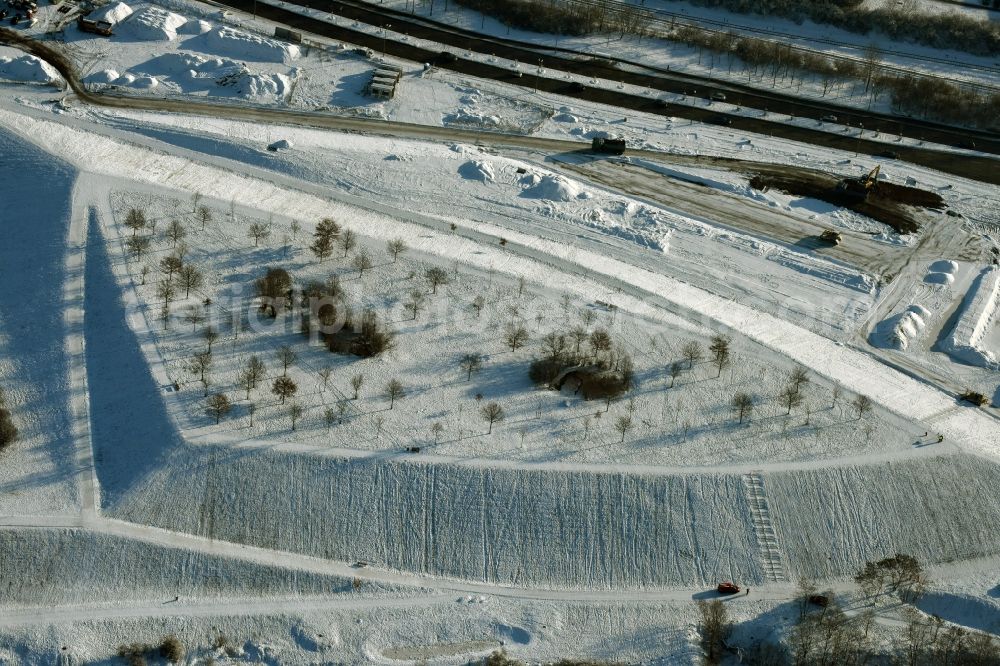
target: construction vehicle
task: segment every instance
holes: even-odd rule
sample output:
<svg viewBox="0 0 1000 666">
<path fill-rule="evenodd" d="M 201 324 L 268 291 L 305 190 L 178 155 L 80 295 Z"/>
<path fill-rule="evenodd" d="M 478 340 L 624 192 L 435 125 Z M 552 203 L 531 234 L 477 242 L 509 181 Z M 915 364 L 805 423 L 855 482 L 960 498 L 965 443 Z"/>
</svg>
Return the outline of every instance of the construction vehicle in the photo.
<svg viewBox="0 0 1000 666">
<path fill-rule="evenodd" d="M 868 174 L 859 178 L 845 178 L 839 182 L 836 189 L 837 193 L 841 194 L 860 201 L 866 200 L 870 193 L 876 189 L 877 185 L 877 180 L 880 170 L 880 165 L 876 165 Z"/>
<path fill-rule="evenodd" d="M 740 593 L 741 589 L 738 585 L 730 581 L 726 581 L 718 584 L 717 588 L 717 592 L 720 594 L 728 595 Z"/>
<path fill-rule="evenodd" d="M 842 237 L 841 233 L 831 229 L 827 229 L 820 234 L 819 240 L 824 243 L 834 245 L 839 245 L 842 241 Z"/>
<path fill-rule="evenodd" d="M 626 143 L 624 139 L 606 138 L 594 138 L 592 142 L 592 151 L 598 153 L 603 153 L 607 154 L 620 155 L 624 154 L 626 147 Z"/>
</svg>

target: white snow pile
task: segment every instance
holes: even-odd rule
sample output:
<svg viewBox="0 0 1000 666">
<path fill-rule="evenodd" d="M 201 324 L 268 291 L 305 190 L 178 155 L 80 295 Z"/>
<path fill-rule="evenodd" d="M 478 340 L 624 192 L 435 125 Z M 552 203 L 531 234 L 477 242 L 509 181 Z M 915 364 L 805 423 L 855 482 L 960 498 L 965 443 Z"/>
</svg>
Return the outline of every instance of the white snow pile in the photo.
<svg viewBox="0 0 1000 666">
<path fill-rule="evenodd" d="M 120 33 L 135 40 L 144 41 L 172 41 L 177 38 L 178 30 L 188 21 L 185 17 L 154 6 L 149 6 L 132 15 L 131 19 L 121 25 Z"/>
<path fill-rule="evenodd" d="M 458 172 L 462 177 L 468 180 L 476 180 L 485 183 L 489 183 L 495 181 L 495 174 L 491 165 L 487 162 L 472 160 L 464 163 L 459 167 Z"/>
<path fill-rule="evenodd" d="M 922 333 L 926 326 L 926 321 L 930 314 L 927 309 L 919 305 L 911 305 L 906 310 L 883 321 L 873 332 L 871 341 L 874 346 L 905 351 L 913 341 Z"/>
<path fill-rule="evenodd" d="M 106 69 L 91 74 L 84 78 L 84 82 L 90 84 L 111 84 L 120 78 L 120 74 L 116 70 L 110 69 Z"/>
<path fill-rule="evenodd" d="M 553 116 L 552 120 L 558 122 L 578 123 L 580 119 L 568 112 L 563 112 Z"/>
<path fill-rule="evenodd" d="M 159 85 L 159 81 L 156 77 L 150 76 L 138 76 L 134 74 L 126 72 L 112 82 L 113 85 L 129 87 L 140 89 L 151 89 L 155 88 Z"/>
<path fill-rule="evenodd" d="M 32 55 L 25 55 L 15 58 L 0 57 L 0 79 L 22 82 L 30 82 L 51 84 L 61 81 L 61 77 L 57 71 L 47 63 Z"/>
<path fill-rule="evenodd" d="M 958 360 L 993 370 L 1000 370 L 1000 364 L 992 351 L 982 348 L 982 342 L 996 318 L 1000 296 L 1000 268 L 992 266 L 984 271 L 967 294 L 961 306 L 960 315 L 950 335 L 941 342 L 942 349 Z"/>
<path fill-rule="evenodd" d="M 195 20 L 193 19 L 186 22 L 177 29 L 178 34 L 183 34 L 202 35 L 212 30 L 212 24 L 204 20 Z"/>
<path fill-rule="evenodd" d="M 133 14 L 132 8 L 123 2 L 116 2 L 100 8 L 91 13 L 87 18 L 97 21 L 106 21 L 112 25 L 116 25 Z"/>
<path fill-rule="evenodd" d="M 586 198 L 586 194 L 579 185 L 559 175 L 549 174 L 542 176 L 528 176 L 521 181 L 528 185 L 521 193 L 521 197 L 566 202 L 580 198 Z"/>
<path fill-rule="evenodd" d="M 289 92 L 291 88 L 291 81 L 289 77 L 283 74 L 254 72 L 242 64 L 238 69 L 228 73 L 216 80 L 218 86 L 231 89 L 235 95 L 245 99 L 274 98 L 283 99 Z"/>
<path fill-rule="evenodd" d="M 935 284 L 950 285 L 954 283 L 955 276 L 954 275 L 958 268 L 957 262 L 950 260 L 940 260 L 935 262 L 930 266 L 928 274 L 925 277 L 923 281 L 929 284 Z"/>
<path fill-rule="evenodd" d="M 442 115 L 442 123 L 446 125 L 458 125 L 488 128 L 497 128 L 501 126 L 502 120 L 500 117 L 494 114 L 488 114 L 478 113 L 470 109 L 462 108 L 455 112 L 448 114 Z"/>
<path fill-rule="evenodd" d="M 195 38 L 202 42 L 203 47 L 197 50 L 206 50 L 221 55 L 242 58 L 250 61 L 286 63 L 298 59 L 301 53 L 299 47 L 224 26 L 210 31 L 199 37 Z"/>
</svg>

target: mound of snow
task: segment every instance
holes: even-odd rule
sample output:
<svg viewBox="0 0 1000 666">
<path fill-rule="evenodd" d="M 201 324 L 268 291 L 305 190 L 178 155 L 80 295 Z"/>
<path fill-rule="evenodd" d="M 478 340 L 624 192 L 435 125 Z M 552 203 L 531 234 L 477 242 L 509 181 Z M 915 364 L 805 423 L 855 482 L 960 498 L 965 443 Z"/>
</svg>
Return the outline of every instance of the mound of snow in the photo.
<svg viewBox="0 0 1000 666">
<path fill-rule="evenodd" d="M 275 152 L 283 150 L 290 150 L 293 146 L 292 142 L 286 139 L 281 139 L 268 145 L 267 149 L 270 151 Z"/>
<path fill-rule="evenodd" d="M 911 305 L 901 313 L 892 316 L 880 323 L 872 333 L 871 341 L 874 346 L 905 351 L 911 342 L 917 338 L 924 330 L 926 326 L 926 319 L 931 314 L 927 309 L 919 305 Z"/>
<path fill-rule="evenodd" d="M 553 120 L 557 122 L 564 122 L 575 123 L 579 122 L 579 118 L 569 113 L 564 112 L 553 116 Z"/>
<path fill-rule="evenodd" d="M 134 88 L 141 89 L 151 89 L 156 88 L 159 84 L 157 77 L 144 76 L 140 76 L 134 78 L 130 85 Z"/>
<path fill-rule="evenodd" d="M 481 114 L 466 108 L 462 108 L 453 113 L 445 114 L 442 118 L 443 124 L 456 124 L 479 127 L 495 128 L 500 126 L 502 120 L 499 116 L 491 114 Z"/>
<path fill-rule="evenodd" d="M 950 335 L 941 342 L 941 348 L 960 361 L 993 370 L 1000 369 L 1000 364 L 993 351 L 984 348 L 984 339 L 996 319 L 1000 304 L 1000 269 L 992 265 L 984 271 L 967 294 L 961 306 L 959 317 Z"/>
<path fill-rule="evenodd" d="M 526 198 L 532 198 L 553 201 L 569 201 L 581 197 L 582 191 L 576 184 L 559 175 L 545 175 L 538 179 L 538 182 L 526 188 L 521 195 Z"/>
<path fill-rule="evenodd" d="M 97 72 L 91 74 L 84 79 L 84 83 L 95 84 L 110 84 L 120 77 L 120 75 L 117 71 L 110 69 Z"/>
<path fill-rule="evenodd" d="M 133 39 L 143 41 L 172 41 L 177 38 L 178 30 L 188 21 L 185 17 L 154 6 L 149 6 L 134 14 L 131 19 L 122 25 L 119 32 L 124 35 Z"/>
<path fill-rule="evenodd" d="M 956 272 L 958 268 L 957 262 L 952 260 L 940 260 L 934 262 L 929 269 L 932 272 L 948 273 L 952 274 Z"/>
<path fill-rule="evenodd" d="M 221 87 L 229 88 L 238 96 L 245 99 L 270 98 L 283 98 L 291 90 L 291 80 L 283 74 L 254 72 L 243 66 L 237 70 L 230 72 L 219 78 L 215 83 Z"/>
<path fill-rule="evenodd" d="M 298 46 L 287 44 L 271 39 L 255 35 L 224 26 L 214 29 L 195 39 L 201 40 L 205 50 L 222 55 L 227 55 L 251 61 L 287 63 L 300 57 L 300 50 Z"/>
<path fill-rule="evenodd" d="M 146 74 L 173 77 L 196 78 L 208 78 L 214 80 L 233 72 L 238 72 L 244 69 L 244 65 L 233 60 L 217 58 L 207 58 L 197 54 L 185 52 L 178 52 L 161 55 L 133 68 Z"/>
<path fill-rule="evenodd" d="M 940 272 L 930 272 L 924 277 L 924 282 L 931 284 L 936 284 L 949 285 L 953 284 L 955 278 L 952 273 Z"/>
<path fill-rule="evenodd" d="M 184 25 L 179 27 L 177 31 L 180 34 L 202 35 L 212 30 L 212 24 L 203 20 L 192 20 L 194 19 L 186 21 Z"/>
<path fill-rule="evenodd" d="M 475 160 L 463 163 L 458 169 L 458 173 L 464 178 L 468 180 L 477 180 L 485 183 L 494 181 L 495 175 L 492 167 L 489 163 Z"/>
<path fill-rule="evenodd" d="M 133 14 L 131 7 L 122 2 L 115 2 L 96 10 L 87 17 L 96 21 L 105 21 L 113 25 L 116 25 Z"/>
<path fill-rule="evenodd" d="M 62 79 L 56 70 L 47 63 L 32 55 L 25 55 L 15 58 L 8 58 L 0 57 L 0 79 L 24 82 L 54 83 Z"/>
</svg>

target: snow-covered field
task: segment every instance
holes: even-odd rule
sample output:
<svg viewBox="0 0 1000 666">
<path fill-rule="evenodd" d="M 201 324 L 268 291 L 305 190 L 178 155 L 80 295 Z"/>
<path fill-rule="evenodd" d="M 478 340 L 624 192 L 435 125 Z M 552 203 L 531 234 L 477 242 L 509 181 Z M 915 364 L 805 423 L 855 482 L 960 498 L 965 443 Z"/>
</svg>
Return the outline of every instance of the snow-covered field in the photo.
<svg viewBox="0 0 1000 666">
<path fill-rule="evenodd" d="M 884 177 L 937 192 L 964 220 L 926 212 L 921 230 L 907 238 L 832 204 L 749 187 L 748 173 L 701 163 L 703 154 L 857 174 L 869 170 L 866 160 L 778 140 L 640 116 L 629 121 L 629 141 L 670 151 L 663 161 L 627 159 L 606 167 L 637 178 L 621 188 L 587 173 L 588 157 L 453 141 L 360 134 L 52 104 L 52 88 L 0 87 L 0 172 L 8 188 L 0 224 L 0 383 L 22 438 L 0 454 L 0 552 L 9 569 L 0 606 L 0 663 L 109 662 L 118 645 L 176 634 L 188 648 L 188 663 L 467 663 L 500 647 L 533 662 L 582 657 L 633 663 L 691 663 L 699 658 L 694 602 L 724 578 L 753 586 L 753 596 L 728 602 L 739 645 L 791 632 L 796 580 L 815 576 L 859 613 L 850 579 L 864 563 L 905 551 L 932 568 L 933 587 L 916 607 L 973 630 L 998 632 L 996 580 L 1000 432 L 994 407 L 978 410 L 954 401 L 958 388 L 998 391 L 996 368 L 959 365 L 941 350 L 948 335 L 981 351 L 997 350 L 996 270 L 989 267 L 997 189 L 893 162 Z M 200 96 L 409 121 L 439 128 L 487 128 L 545 137 L 585 139 L 617 128 L 617 112 L 408 65 L 396 100 L 374 103 L 359 94 L 375 63 L 345 48 L 294 47 L 218 22 L 218 11 L 189 3 L 110 5 L 106 13 L 120 24 L 110 42 L 66 32 L 93 85 L 128 88 L 130 94 Z M 288 269 L 296 288 L 336 276 L 356 312 L 369 307 L 396 335 L 394 348 L 370 359 L 332 353 L 300 332 L 298 315 L 260 316 L 252 284 L 269 266 Z M 605 330 L 634 363 L 636 388 L 610 403 L 534 386 L 527 374 L 547 335 Z M 357 243 L 321 260 L 308 248 L 323 216 L 356 233 Z M 163 318 L 164 259 L 177 252 L 204 277 L 190 291 L 178 286 Z M 729 363 L 684 359 L 683 346 L 719 333 L 732 340 Z M 900 609 L 882 604 L 873 637 L 889 646 L 905 625 Z M 13 79 L 40 82 L 45 68 L 6 49 L 0 54 Z M 248 396 L 237 376 L 251 354 L 265 361 L 267 376 Z M 841 255 L 805 242 L 825 227 L 847 236 Z M 234 407 L 217 422 L 206 412 L 205 394 L 226 394 Z M 283 402 L 269 388 L 284 373 L 298 384 L 296 394 Z M 783 395 L 797 366 L 809 371 L 793 405 Z M 753 410 L 742 424 L 732 409 L 737 392 L 752 396 Z M 528 339 L 512 351 L 502 332 L 523 325 Z M 490 426 L 480 408 L 495 400 L 506 417 Z M 131 208 L 153 224 L 135 232 L 124 224 Z M 204 384 L 191 362 L 212 345 Z M 151 242 L 139 259 L 127 247 L 133 233 Z M 703 213 L 692 209 L 691 188 L 703 188 Z M 459 361 L 478 354 L 483 367 L 464 372 Z M 286 345 L 296 353 L 286 370 L 276 355 Z M 408 247 L 394 258 L 385 243 L 397 237 Z M 784 237 L 737 220 L 777 224 Z M 385 390 L 395 378 L 405 394 L 392 401 Z M 432 286 L 427 270 L 442 270 L 447 281 Z M 638 187 L 640 171 L 663 192 Z M 184 238 L 165 236 L 177 222 Z"/>
</svg>

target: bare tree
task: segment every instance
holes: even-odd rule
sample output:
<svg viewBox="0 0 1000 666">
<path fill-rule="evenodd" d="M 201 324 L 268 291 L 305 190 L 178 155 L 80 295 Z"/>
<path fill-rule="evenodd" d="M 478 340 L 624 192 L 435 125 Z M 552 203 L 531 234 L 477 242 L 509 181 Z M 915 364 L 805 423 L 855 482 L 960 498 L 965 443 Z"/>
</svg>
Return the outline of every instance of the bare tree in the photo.
<svg viewBox="0 0 1000 666">
<path fill-rule="evenodd" d="M 405 397 L 405 390 L 401 382 L 396 379 L 391 379 L 386 386 L 386 393 L 390 399 L 390 410 L 393 409 L 395 400 Z"/>
<path fill-rule="evenodd" d="M 592 350 L 595 355 L 596 356 L 611 349 L 612 345 L 612 340 L 610 335 L 607 330 L 600 328 L 593 331 L 590 335 L 589 343 Z"/>
<path fill-rule="evenodd" d="M 203 333 L 203 336 L 207 343 L 207 349 L 208 353 L 211 353 L 213 344 L 219 337 L 219 333 L 213 326 L 207 326 Z"/>
<path fill-rule="evenodd" d="M 508 323 L 504 330 L 504 340 L 511 348 L 512 352 L 527 342 L 529 335 L 524 326 L 518 323 Z"/>
<path fill-rule="evenodd" d="M 432 293 L 436 294 L 438 286 L 449 282 L 449 277 L 446 271 L 439 267 L 433 267 L 426 270 L 425 276 L 432 288 Z"/>
<path fill-rule="evenodd" d="M 853 400 L 852 404 L 857 414 L 857 419 L 860 420 L 867 412 L 871 411 L 873 406 L 871 399 L 864 395 L 859 395 Z"/>
<path fill-rule="evenodd" d="M 249 230 L 249 234 L 255 243 L 255 247 L 259 247 L 260 241 L 266 238 L 270 235 L 270 229 L 266 224 L 255 222 L 250 225 Z"/>
<path fill-rule="evenodd" d="M 717 369 L 717 377 L 721 375 L 722 369 L 729 363 L 730 357 L 730 342 L 729 337 L 719 334 L 712 337 L 709 349 L 713 362 Z"/>
<path fill-rule="evenodd" d="M 327 235 L 317 235 L 310 247 L 310 249 L 317 258 L 322 261 L 332 256 L 334 239 Z"/>
<path fill-rule="evenodd" d="M 703 351 L 700 343 L 696 341 L 691 341 L 682 346 L 682 357 L 689 363 L 689 369 L 692 369 L 694 364 L 703 358 Z"/>
<path fill-rule="evenodd" d="M 187 236 L 187 232 L 183 225 L 176 219 L 170 222 L 165 232 L 165 236 L 172 241 L 172 247 L 176 248 L 178 242 Z"/>
<path fill-rule="evenodd" d="M 842 386 L 838 383 L 834 383 L 832 390 L 832 399 L 831 409 L 836 408 L 839 400 L 842 394 Z"/>
<path fill-rule="evenodd" d="M 209 397 L 207 401 L 208 405 L 208 411 L 211 416 L 215 418 L 216 425 L 220 423 L 222 417 L 229 413 L 232 407 L 228 398 L 225 394 L 217 393 Z"/>
<path fill-rule="evenodd" d="M 701 635 L 701 644 L 705 654 L 706 663 L 717 664 L 721 662 L 724 655 L 724 642 L 731 632 L 731 627 L 725 605 L 717 599 L 710 602 L 699 600 L 697 604 L 701 620 L 699 624 L 699 631 Z"/>
<path fill-rule="evenodd" d="M 387 250 L 392 256 L 394 264 L 397 260 L 399 255 L 405 253 L 407 249 L 406 243 L 401 238 L 396 238 L 388 241 L 387 244 Z"/>
<path fill-rule="evenodd" d="M 327 366 L 320 369 L 318 373 L 323 383 L 321 388 L 325 391 L 328 386 L 329 381 L 333 371 L 332 367 Z"/>
<path fill-rule="evenodd" d="M 188 323 L 192 324 L 192 333 L 196 330 L 197 326 L 204 322 L 206 318 L 200 307 L 201 306 L 190 306 L 184 316 L 184 320 Z"/>
<path fill-rule="evenodd" d="M 248 400 L 249 398 L 249 391 L 256 388 L 257 384 L 266 374 L 266 366 L 257 355 L 252 355 L 247 361 L 243 373 L 247 377 L 247 382 Z"/>
<path fill-rule="evenodd" d="M 335 409 L 331 407 L 324 408 L 324 421 L 328 430 L 337 422 L 337 414 Z"/>
<path fill-rule="evenodd" d="M 287 377 L 287 370 L 289 366 L 297 360 L 297 354 L 289 345 L 281 346 L 276 353 L 277 359 L 282 363 L 283 369 L 283 374 Z"/>
<path fill-rule="evenodd" d="M 797 392 L 801 391 L 802 387 L 809 383 L 810 381 L 808 370 L 802 366 L 796 366 L 789 375 L 789 383 Z"/>
<path fill-rule="evenodd" d="M 426 300 L 423 292 L 414 289 L 410 294 L 409 299 L 404 304 L 404 309 L 411 314 L 411 319 L 415 320 L 418 314 L 424 307 Z"/>
<path fill-rule="evenodd" d="M 353 267 L 359 271 L 359 279 L 362 278 L 365 271 L 370 269 L 373 267 L 373 263 L 366 250 L 363 249 L 357 253 L 352 262 Z"/>
<path fill-rule="evenodd" d="M 481 295 L 477 295 L 472 302 L 472 307 L 475 309 L 477 318 L 480 316 L 485 306 L 485 298 Z"/>
<path fill-rule="evenodd" d="M 434 438 L 434 443 L 437 444 L 441 435 L 444 430 L 443 425 L 439 422 L 434 422 L 431 426 L 431 432 Z"/>
<path fill-rule="evenodd" d="M 752 412 L 754 405 L 754 399 L 750 394 L 743 392 L 737 392 L 733 398 L 733 410 L 737 413 L 740 425 L 743 423 L 745 418 L 749 417 Z"/>
<path fill-rule="evenodd" d="M 575 345 L 575 353 L 579 355 L 582 343 L 588 338 L 588 332 L 584 327 L 576 326 L 569 331 L 569 336 L 573 341 Z"/>
<path fill-rule="evenodd" d="M 157 284 L 156 294 L 158 298 L 162 300 L 165 304 L 169 304 L 175 295 L 175 290 L 173 284 L 166 280 L 162 280 Z"/>
<path fill-rule="evenodd" d="M 296 430 L 297 423 L 304 413 L 304 409 L 301 405 L 294 403 L 289 407 L 289 412 L 291 420 L 291 427 L 292 431 Z"/>
<path fill-rule="evenodd" d="M 491 434 L 492 430 L 493 424 L 502 420 L 505 416 L 503 407 L 498 402 L 490 402 L 480 408 L 480 413 L 483 419 L 488 422 L 489 426 L 488 434 Z"/>
<path fill-rule="evenodd" d="M 670 388 L 674 388 L 676 379 L 682 374 L 683 370 L 682 365 L 678 362 L 672 362 L 668 369 L 671 379 Z"/>
<path fill-rule="evenodd" d="M 212 214 L 210 209 L 205 206 L 201 206 L 198 210 L 198 217 L 201 223 L 201 230 L 204 231 L 206 227 L 207 223 L 211 222 L 213 218 Z"/>
<path fill-rule="evenodd" d="M 359 374 L 353 376 L 350 381 L 351 386 L 353 390 L 353 399 L 358 400 L 359 392 L 364 382 L 364 376 Z"/>
<path fill-rule="evenodd" d="M 173 275 L 181 270 L 183 266 L 182 260 L 177 255 L 171 255 L 161 259 L 160 264 L 161 271 L 167 275 L 167 280 L 172 281 Z"/>
<path fill-rule="evenodd" d="M 131 208 L 126 216 L 125 225 L 133 231 L 133 236 L 135 236 L 138 231 L 146 227 L 147 221 L 144 211 L 136 208 Z"/>
<path fill-rule="evenodd" d="M 632 418 L 627 416 L 619 416 L 615 422 L 615 429 L 621 434 L 621 438 L 620 442 L 624 442 L 625 435 L 633 426 Z"/>
<path fill-rule="evenodd" d="M 130 254 L 134 256 L 136 260 L 140 260 L 145 253 L 149 250 L 151 243 L 150 238 L 143 236 L 135 236 L 127 238 L 126 242 L 126 248 Z"/>
<path fill-rule="evenodd" d="M 200 288 L 203 283 L 203 277 L 199 269 L 192 264 L 185 264 L 180 269 L 178 273 L 180 285 L 185 289 L 185 298 L 190 297 L 191 290 Z"/>
<path fill-rule="evenodd" d="M 344 229 L 341 234 L 339 241 L 341 246 L 344 251 L 344 257 L 346 258 L 348 254 L 353 248 L 357 246 L 357 238 L 355 232 L 350 229 Z"/>
<path fill-rule="evenodd" d="M 198 375 L 200 381 L 205 382 L 207 372 L 211 369 L 212 363 L 212 354 L 207 352 L 202 352 L 195 355 L 191 362 L 190 369 L 192 373 Z"/>
<path fill-rule="evenodd" d="M 275 379 L 272 386 L 272 393 L 280 397 L 281 399 L 281 404 L 284 404 L 287 398 L 295 395 L 297 391 L 297 384 L 290 378 L 286 376 L 282 376 Z"/>
<path fill-rule="evenodd" d="M 482 358 L 479 354 L 467 353 L 460 358 L 460 365 L 463 371 L 467 371 L 467 381 L 471 380 L 471 374 L 481 369 L 482 365 Z"/>
<path fill-rule="evenodd" d="M 795 384 L 788 384 L 783 390 L 779 396 L 782 402 L 786 407 L 786 415 L 791 413 L 792 409 L 802 404 L 803 400 L 803 396 Z"/>
</svg>

